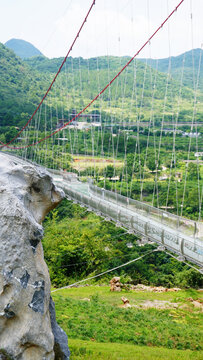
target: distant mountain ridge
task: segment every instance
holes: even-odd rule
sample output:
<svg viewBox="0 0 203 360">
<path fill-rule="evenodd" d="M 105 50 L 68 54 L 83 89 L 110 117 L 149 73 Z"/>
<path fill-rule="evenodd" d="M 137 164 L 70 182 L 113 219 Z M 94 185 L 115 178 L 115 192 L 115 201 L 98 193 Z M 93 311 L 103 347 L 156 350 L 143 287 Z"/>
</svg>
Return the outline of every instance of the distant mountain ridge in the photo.
<svg viewBox="0 0 203 360">
<path fill-rule="evenodd" d="M 172 56 L 167 58 L 157 59 L 147 59 L 148 61 L 148 65 L 155 67 L 158 60 L 158 63 L 159 71 L 165 72 L 168 71 L 169 59 L 171 59 L 171 66 L 174 67 L 182 67 L 184 61 L 184 66 L 187 68 L 193 66 L 193 61 L 194 59 L 194 67 L 198 68 L 198 66 L 200 55 L 201 52 L 203 58 L 203 50 L 199 48 L 195 48 L 197 49 L 190 50 L 177 56 Z M 146 61 L 146 58 L 139 58 L 139 60 L 144 61 Z"/>
<path fill-rule="evenodd" d="M 157 69 L 161 73 L 168 73 L 168 71 L 173 78 L 180 83 L 182 78 L 182 84 L 192 89 L 198 85 L 198 90 L 203 91 L 203 49 L 197 48 L 186 52 L 180 55 L 162 59 L 140 58 L 137 59 L 138 63 L 145 63 L 154 69 Z M 129 56 L 124 56 L 120 57 L 114 56 L 102 56 L 95 58 L 84 59 L 81 57 L 75 58 L 69 57 L 66 63 L 68 68 L 72 63 L 75 68 L 89 68 L 89 70 L 95 70 L 99 66 L 100 69 L 107 69 L 108 67 L 112 70 L 118 69 L 118 72 L 122 66 L 123 67 L 130 58 Z M 49 59 L 45 57 L 38 57 L 25 59 L 26 63 L 33 68 L 44 73 L 56 73 L 64 58 L 55 58 Z M 193 71 L 193 63 L 194 65 L 194 74 Z M 198 75 L 198 69 L 200 70 Z"/>
<path fill-rule="evenodd" d="M 18 39 L 12 39 L 3 44 L 8 48 L 14 51 L 14 53 L 22 59 L 26 59 L 35 56 L 43 56 L 43 55 L 35 46 L 28 42 L 24 40 Z"/>
<path fill-rule="evenodd" d="M 153 59 L 139 58 L 139 60 L 145 62 L 153 68 L 161 72 L 166 73 L 169 71 L 172 77 L 179 81 L 183 70 L 183 85 L 187 86 L 194 89 L 194 83 L 196 87 L 198 80 L 198 88 L 203 92 L 203 50 L 199 48 L 195 49 L 191 50 L 177 56 L 172 56 L 168 58 L 158 59 Z M 198 70 L 200 68 L 199 78 L 197 80 Z M 193 77 L 193 64 L 195 69 L 194 74 L 194 80 Z M 170 63 L 170 68 L 168 67 Z"/>
<path fill-rule="evenodd" d="M 45 93 L 61 63 L 62 58 L 50 59 L 43 56 L 36 56 L 23 61 L 12 51 L 0 43 L 0 126 L 20 126 L 24 124 L 24 117 L 31 115 Z M 120 75 L 118 85 L 111 88 L 111 95 L 114 102 L 114 116 L 119 119 L 121 108 L 125 111 L 125 120 L 130 119 L 136 123 L 138 114 L 138 109 L 142 108 L 141 120 L 148 121 L 151 115 L 152 88 L 151 84 L 156 81 L 156 88 L 154 94 L 154 110 L 157 124 L 162 117 L 167 81 L 170 90 L 165 121 L 171 122 L 173 114 L 173 98 L 178 96 L 180 89 L 180 81 L 177 80 L 178 76 L 168 78 L 166 73 L 162 72 L 157 72 L 151 67 L 138 59 L 136 63 L 136 100 L 132 101 L 132 91 L 135 79 L 135 67 L 133 63 L 128 67 L 128 71 Z M 55 83 L 55 91 L 56 98 L 52 104 L 52 115 L 56 122 L 56 110 L 61 102 L 60 98 L 61 94 L 61 85 L 68 91 L 68 97 L 63 99 L 64 113 L 67 119 L 72 109 L 83 108 L 98 92 L 98 84 L 100 89 L 104 88 L 109 81 L 109 77 L 113 78 L 125 64 L 128 59 L 127 57 L 102 57 L 88 59 L 78 58 L 68 58 L 66 64 L 59 77 L 60 81 Z M 183 103 L 184 109 L 180 111 L 179 117 L 180 121 L 186 121 L 190 120 L 193 107 L 194 92 L 192 84 L 191 67 L 189 71 L 185 71 L 184 80 L 192 85 L 189 87 L 181 86 L 181 98 Z M 197 120 L 202 119 L 202 105 L 203 93 L 200 89 L 197 94 Z M 104 106 L 106 103 L 106 110 L 109 106 L 109 95 L 106 91 L 103 96 Z M 99 75 L 99 83 L 94 79 L 98 79 L 98 69 L 100 70 Z M 108 119 L 108 111 L 104 110 L 105 115 Z M 95 104 L 95 110 L 99 110 L 99 106 Z M 123 100 L 123 90 L 126 94 Z"/>
<path fill-rule="evenodd" d="M 186 52 L 177 56 L 172 56 L 169 58 L 160 59 L 140 58 L 138 60 L 145 63 L 160 72 L 165 73 L 169 71 L 171 76 L 179 82 L 181 81 L 181 76 L 183 75 L 182 81 L 183 85 L 193 89 L 198 85 L 198 90 L 203 91 L 203 49 L 197 48 Z M 11 39 L 5 43 L 5 46 L 14 51 L 16 55 L 20 57 L 27 62 L 27 64 L 38 71 L 45 73 L 53 73 L 57 71 L 63 59 L 64 58 L 58 58 L 48 59 L 34 46 L 30 43 L 26 41 L 18 39 Z M 106 69 L 109 65 L 112 70 L 123 66 L 131 58 L 126 56 L 120 57 L 111 56 L 110 59 L 102 55 L 99 59 L 99 68 Z M 76 68 L 80 62 L 80 66 L 85 68 L 89 67 L 90 70 L 96 69 L 97 65 L 97 58 L 85 59 L 81 58 L 67 58 L 67 65 L 70 65 L 73 61 Z M 199 77 L 197 80 L 198 68 L 200 68 Z M 193 64 L 195 70 L 193 73 Z"/>
</svg>

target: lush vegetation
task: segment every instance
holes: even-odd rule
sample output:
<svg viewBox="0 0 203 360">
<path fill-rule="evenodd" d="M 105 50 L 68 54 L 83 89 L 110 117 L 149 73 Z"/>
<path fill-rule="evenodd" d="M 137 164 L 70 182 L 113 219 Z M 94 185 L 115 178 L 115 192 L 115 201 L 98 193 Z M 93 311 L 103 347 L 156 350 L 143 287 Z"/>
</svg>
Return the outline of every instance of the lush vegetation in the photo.
<svg viewBox="0 0 203 360">
<path fill-rule="evenodd" d="M 95 360 L 95 358 L 99 360 L 130 360 L 134 359 L 145 360 L 185 360 L 201 360 L 202 358 L 203 352 L 201 351 L 181 350 L 169 349 L 161 347 L 155 347 L 131 345 L 127 344 L 111 343 L 101 343 L 93 341 L 87 341 L 79 339 L 70 339 L 69 343 L 71 354 L 71 358 L 74 360 Z"/>
<path fill-rule="evenodd" d="M 135 63 L 131 64 L 124 73 L 122 73 L 112 85 L 110 91 L 104 92 L 97 102 L 91 107 L 90 112 L 103 110 L 102 119 L 103 122 L 115 123 L 145 121 L 150 121 L 152 102 L 155 116 L 154 120 L 160 125 L 164 107 L 165 109 L 165 123 L 171 123 L 173 120 L 173 115 L 178 109 L 176 104 L 179 97 L 180 88 L 181 86 L 181 107 L 179 110 L 179 122 L 186 121 L 191 118 L 193 108 L 194 90 L 188 87 L 180 85 L 180 81 L 166 74 L 157 71 L 148 65 L 136 59 Z M 56 92 L 58 97 L 60 93 L 61 103 L 58 100 L 59 114 L 63 112 L 65 119 L 69 119 L 73 109 L 80 110 L 88 104 L 98 93 L 119 71 L 123 65 L 127 62 L 128 58 L 106 57 L 94 58 L 86 60 L 81 58 L 73 58 L 69 57 L 65 66 L 59 77 L 58 85 L 56 85 Z M 35 57 L 26 61 L 32 68 L 42 72 L 47 75 L 54 74 L 63 59 L 47 59 L 43 57 Z M 198 101 L 202 99 L 202 93 L 197 90 L 197 110 L 196 119 L 201 120 L 202 108 L 202 104 Z M 56 107 L 56 100 L 52 98 L 52 105 Z M 61 85 L 68 93 L 68 98 L 65 91 L 60 89 Z M 164 103 L 165 96 L 167 96 L 167 102 Z"/>
<path fill-rule="evenodd" d="M 3 133 L 14 131 L 13 127 L 17 126 L 22 127 L 28 119 L 28 116 L 32 114 L 46 88 L 48 85 L 49 79 L 36 71 L 31 69 L 23 62 L 10 50 L 0 43 L 0 134 Z"/>
<path fill-rule="evenodd" d="M 198 352 L 203 349 L 202 334 L 202 313 L 200 308 L 195 308 L 191 301 L 196 300 L 201 301 L 202 294 L 193 290 L 161 293 L 138 292 L 133 290 L 129 291 L 124 290 L 120 293 L 111 293 L 109 286 L 91 286 L 62 290 L 52 294 L 56 303 L 56 311 L 58 320 L 60 324 L 69 335 L 70 338 L 102 343 L 108 344 L 106 346 L 108 350 L 109 343 L 129 344 L 143 346 L 148 346 L 149 353 L 152 347 L 162 347 L 162 349 L 156 348 L 162 360 L 164 352 L 163 348 L 185 350 L 189 349 L 195 351 L 198 359 Z M 122 308 L 121 296 L 127 297 L 132 307 L 130 308 Z M 142 304 L 151 302 L 154 306 L 142 310 Z M 164 303 L 167 308 L 157 309 L 156 307 L 158 303 Z M 77 346 L 82 347 L 83 342 L 77 342 Z M 178 353 L 173 354 L 178 358 Z"/>
<path fill-rule="evenodd" d="M 199 66 L 199 62 L 201 58 L 200 69 L 200 73 L 199 88 L 203 91 L 203 77 L 202 66 L 203 60 L 200 56 L 201 49 L 194 49 L 178 56 L 164 59 L 160 59 L 156 60 L 152 59 L 138 59 L 141 61 L 154 68 L 154 69 L 158 68 L 158 71 L 165 73 L 169 72 L 169 61 L 170 63 L 170 71 L 173 77 L 180 79 L 183 70 L 183 84 L 193 89 L 194 89 L 193 74 L 193 65 L 194 63 L 195 75 L 194 73 L 196 83 L 197 79 L 197 70 Z M 93 58 L 86 60 L 82 58 L 69 58 L 67 63 L 67 67 L 71 67 L 73 65 L 74 68 L 78 68 L 80 64 L 80 68 L 89 68 L 90 70 L 94 70 L 98 68 L 102 69 L 106 69 L 110 66 L 110 69 L 118 68 L 125 65 L 125 64 L 130 58 L 126 56 L 121 58 L 117 57 L 108 57 Z M 48 59 L 44 57 L 36 57 L 25 60 L 29 65 L 40 71 L 47 72 L 53 72 L 53 73 L 57 71 L 63 59 L 63 58 Z"/>
<path fill-rule="evenodd" d="M 56 314 L 58 323 L 68 334 L 72 359 L 85 359 L 92 360 L 96 357 L 103 360 L 118 359 L 126 360 L 138 357 L 145 359 L 179 359 L 183 360 L 196 359 L 201 359 L 203 345 L 201 341 L 202 325 L 202 313 L 200 308 L 195 308 L 192 302 L 195 300 L 201 303 L 203 294 L 190 288 L 203 286 L 203 276 L 194 270 L 161 252 L 156 252 L 148 255 L 143 259 L 116 271 L 97 279 L 97 285 L 80 287 L 57 291 L 52 293 L 56 306 Z M 137 238 L 112 224 L 70 202 L 63 200 L 62 204 L 48 216 L 45 222 L 45 236 L 43 242 L 45 257 L 48 264 L 53 286 L 57 287 L 74 283 L 79 280 L 96 274 L 124 263 L 154 249 L 154 245 L 138 246 Z M 184 291 L 158 293 L 144 292 L 139 292 L 132 290 L 124 290 L 120 293 L 111 293 L 109 286 L 104 286 L 114 275 L 120 275 L 122 283 L 160 285 L 169 287 L 176 286 L 191 289 Z M 157 309 L 155 305 L 148 309 L 142 309 L 142 304 L 149 301 L 164 302 L 169 302 L 169 308 Z M 134 307 L 129 309 L 121 308 L 121 296 L 126 296 Z M 94 279 L 84 283 L 94 283 Z"/>
<path fill-rule="evenodd" d="M 128 233 L 124 230 L 116 227 L 113 223 L 105 221 L 101 218 L 81 207 L 64 199 L 58 209 L 53 211 L 45 221 L 45 234 L 43 242 L 45 257 L 49 267 L 51 279 L 54 286 L 61 286 L 73 283 L 78 280 L 91 276 L 115 267 L 146 253 L 151 250 L 155 249 L 154 245 L 139 246 L 137 243 L 137 237 Z M 203 284 L 203 276 L 198 272 L 179 262 L 162 252 L 155 252 L 148 255 L 144 258 L 122 269 L 119 269 L 113 273 L 122 276 L 123 282 L 129 282 L 135 284 L 140 283 L 165 286 L 170 287 L 175 286 L 186 287 L 201 287 Z M 106 281 L 108 282 L 112 275 L 108 274 L 102 277 L 101 282 Z"/>
<path fill-rule="evenodd" d="M 196 85 L 197 78 L 197 74 L 199 66 L 202 67 L 203 63 L 202 57 L 200 57 L 200 53 L 203 53 L 203 49 L 194 49 L 192 52 L 190 51 L 175 57 L 171 57 L 170 64 L 172 76 L 180 79 L 183 70 L 183 84 L 190 87 L 194 89 L 194 81 Z M 142 59 L 142 61 L 147 61 L 149 65 L 154 68 L 158 67 L 159 72 L 168 72 L 169 66 L 169 58 L 164 59 L 159 59 L 157 64 L 157 61 L 152 59 Z M 201 72 L 198 86 L 202 92 L 203 88 L 203 72 Z M 195 71 L 193 76 L 193 63 Z M 201 63 L 200 61 L 201 58 Z M 194 75 L 194 80 L 193 78 Z"/>
<path fill-rule="evenodd" d="M 172 122 L 174 113 L 179 112 L 178 121 L 187 123 L 191 118 L 193 111 L 194 88 L 182 86 L 180 95 L 180 82 L 175 73 L 174 78 L 156 70 L 139 60 L 136 60 L 135 64 L 131 64 L 127 69 L 116 81 L 111 87 L 111 91 L 106 91 L 90 111 L 98 111 L 102 108 L 101 121 L 115 123 L 145 121 L 150 121 L 152 102 L 154 111 L 154 122 L 160 127 L 164 107 L 165 111 L 164 120 L 165 124 Z M 0 114 L 1 126 L 12 125 L 22 127 L 44 94 L 47 87 L 61 63 L 63 59 L 48 59 L 42 56 L 33 57 L 23 62 L 10 50 L 0 43 L 0 85 L 1 93 Z M 53 124 L 57 123 L 58 117 L 69 119 L 73 109 L 80 110 L 108 83 L 109 79 L 113 78 L 124 64 L 130 59 L 126 57 L 105 57 L 86 59 L 69 57 L 64 67 L 47 104 L 47 114 L 51 113 Z M 197 99 L 195 119 L 201 121 L 202 116 L 202 93 L 198 90 L 196 94 Z M 186 56 L 185 76 L 191 79 L 192 59 L 192 52 L 188 52 Z M 181 62 L 177 56 L 173 60 L 179 74 L 178 62 L 179 67 Z M 176 104 L 179 96 L 181 96 L 181 108 L 178 109 Z M 199 52 L 195 50 L 195 65 L 198 60 Z M 50 126 L 50 117 L 47 121 L 48 129 Z M 45 121 L 42 116 L 42 127 Z M 163 101 L 167 95 L 167 102 Z M 165 70 L 161 66 L 160 71 Z M 202 77 L 202 69 L 199 76 Z"/>
<path fill-rule="evenodd" d="M 196 161 L 195 152 L 203 150 L 202 145 L 203 128 L 202 123 L 203 107 L 201 86 L 196 93 L 189 82 L 180 88 L 180 81 L 174 72 L 174 78 L 152 68 L 153 62 L 144 63 L 138 59 L 116 81 L 93 106 L 90 110 L 102 124 L 101 129 L 76 130 L 68 129 L 42 144 L 37 149 L 29 148 L 26 152 L 27 157 L 50 168 L 70 170 L 76 172 L 81 176 L 92 176 L 98 185 L 147 202 L 194 219 L 200 218 L 200 205 L 203 174 L 201 161 L 195 164 L 186 161 Z M 51 93 L 41 110 L 39 118 L 35 118 L 29 128 L 29 133 L 23 132 L 19 141 L 23 146 L 27 140 L 30 144 L 46 136 L 50 131 L 54 131 L 60 119 L 67 121 L 72 118 L 74 113 L 82 109 L 119 70 L 127 61 L 128 57 L 104 57 L 88 59 L 70 57 Z M 0 141 L 9 142 L 28 119 L 60 64 L 62 59 L 48 59 L 42 56 L 30 58 L 23 62 L 1 44 L 0 51 L 0 80 Z M 184 58 L 185 62 L 184 78 L 192 80 L 191 74 L 193 63 L 197 67 L 200 51 L 196 50 L 171 59 L 173 68 L 179 72 Z M 93 156 L 98 163 L 83 167 L 78 167 L 73 156 Z M 98 164 L 102 154 L 105 160 L 116 158 L 120 166 L 116 162 L 100 167 Z M 168 60 L 162 60 L 159 70 L 166 71 Z M 119 176 L 119 181 L 113 185 L 111 177 Z M 192 137 L 187 135 L 191 131 L 199 134 Z M 196 103 L 194 116 L 194 96 L 197 96 Z M 90 123 L 93 118 L 87 116 L 86 121 Z M 178 130 L 174 132 L 176 120 Z M 184 196 L 183 212 L 181 205 Z M 203 78 L 201 69 L 199 78 Z M 193 120 L 199 124 L 193 126 Z M 109 130 L 113 127 L 113 133 Z"/>
<path fill-rule="evenodd" d="M 86 112 L 87 124 L 98 118 L 102 127 L 83 130 L 71 128 L 63 131 L 61 137 L 57 134 L 39 146 L 29 148 L 20 154 L 50 168 L 75 171 L 84 181 L 88 175 L 100 186 L 169 210 L 180 215 L 183 193 L 185 197 L 183 215 L 195 219 L 199 219 L 203 170 L 201 159 L 197 165 L 195 154 L 197 150 L 202 152 L 202 117 L 203 113 L 202 70 L 200 76 L 200 86 L 195 94 L 192 84 L 191 71 L 192 54 L 188 52 L 185 56 L 185 65 L 183 81 L 184 86 L 180 86 L 179 75 L 183 58 L 171 59 L 176 68 L 170 75 L 164 73 L 168 65 L 168 60 L 160 62 L 159 72 L 153 69 L 154 63 L 137 61 L 128 68 L 88 111 L 93 113 L 93 118 Z M 73 340 L 71 347 L 73 359 L 129 359 L 139 356 L 143 359 L 200 359 L 202 347 L 200 340 L 200 327 L 201 315 L 187 298 L 200 299 L 200 293 L 190 290 L 173 294 L 156 294 L 130 292 L 124 293 L 135 306 L 145 299 L 156 299 L 177 302 L 178 306 L 174 309 L 142 309 L 138 308 L 124 309 L 119 308 L 120 294 L 112 295 L 106 287 L 88 287 L 63 291 L 54 295 L 59 322 Z M 53 287 L 64 286 L 122 264 L 155 249 L 155 244 L 139 246 L 136 237 L 82 208 L 65 200 L 45 220 L 45 236 L 43 242 L 45 257 L 49 267 Z M 33 142 L 47 136 L 48 132 L 55 130 L 60 120 L 68 121 L 90 101 L 124 65 L 129 58 L 101 57 L 86 60 L 81 58 L 69 58 L 50 95 L 29 127 L 29 132 L 24 132 L 19 140 L 20 145 Z M 26 122 L 43 95 L 60 64 L 62 59 L 31 58 L 23 62 L 10 51 L 0 44 L 0 141 L 9 142 Z M 144 258 L 98 280 L 98 284 L 108 282 L 112 275 L 120 275 L 123 283 L 161 285 L 168 287 L 199 288 L 203 283 L 201 274 L 161 252 L 152 252 Z M 194 51 L 196 65 L 200 52 Z M 79 158 L 83 160 L 83 166 L 76 166 Z M 198 136 L 189 136 L 189 132 L 196 132 Z M 79 346 L 76 338 L 85 344 Z M 87 296 L 91 301 L 80 300 Z M 112 353 L 111 343 L 116 343 Z M 194 126 L 193 121 L 199 124 Z"/>
<path fill-rule="evenodd" d="M 127 144 L 127 156 L 125 153 L 125 136 L 121 134 L 114 145 L 119 151 L 119 156 L 114 161 L 113 154 L 113 147 L 109 148 L 109 144 L 112 138 L 111 134 L 105 133 L 102 139 L 96 132 L 95 137 L 95 153 L 103 150 L 111 155 L 106 157 L 96 156 L 91 156 L 92 148 L 91 133 L 85 133 L 81 131 L 77 132 L 78 147 L 75 148 L 70 136 L 66 145 L 62 145 L 57 138 L 51 147 L 51 142 L 33 154 L 33 149 L 28 149 L 27 156 L 39 163 L 44 164 L 49 168 L 66 170 L 76 172 L 83 180 L 87 177 L 92 177 L 96 184 L 109 190 L 112 190 L 134 199 L 144 201 L 155 206 L 160 207 L 176 214 L 181 214 L 182 211 L 183 216 L 196 220 L 203 216 L 203 209 L 199 207 L 199 196 L 203 182 L 203 164 L 201 158 L 197 164 L 194 154 L 196 145 L 196 140 L 194 137 L 191 142 L 188 138 L 177 138 L 176 145 L 176 158 L 172 157 L 171 138 L 167 136 L 162 136 L 162 140 L 163 147 L 160 152 L 158 170 L 156 167 L 157 158 L 154 149 L 152 135 L 148 143 L 150 144 L 147 153 L 145 145 L 147 140 L 147 135 L 140 135 L 140 154 L 135 154 L 135 143 L 130 134 Z M 188 151 L 187 151 L 190 142 L 191 151 L 188 162 Z M 197 140 L 201 148 L 202 134 Z M 184 206 L 182 210 L 182 203 L 184 193 Z M 74 129 L 71 135 L 74 142 Z M 68 153 L 72 147 L 72 154 Z M 158 142 L 158 135 L 155 140 Z"/>
<path fill-rule="evenodd" d="M 115 123 L 145 121 L 150 121 L 152 102 L 154 110 L 154 122 L 160 127 L 164 107 L 165 109 L 164 123 L 171 123 L 174 115 L 178 109 L 176 105 L 180 89 L 180 81 L 161 72 L 157 71 L 137 59 L 135 64 L 130 65 L 111 87 L 111 92 L 106 91 L 90 110 L 95 112 L 102 109 L 101 120 Z M 1 125 L 9 125 L 22 126 L 30 116 L 34 108 L 41 98 L 63 59 L 48 59 L 42 56 L 30 58 L 23 62 L 5 47 L 1 45 L 0 59 L 1 65 L 1 81 L 0 85 L 2 101 L 1 106 Z M 69 57 L 57 83 L 47 102 L 47 114 L 50 114 L 46 124 L 50 129 L 50 115 L 54 126 L 60 117 L 70 119 L 73 109 L 80 110 L 108 83 L 109 79 L 113 78 L 128 59 L 127 57 L 120 58 L 116 57 L 104 57 L 87 59 Z M 181 89 L 181 106 L 179 113 L 178 122 L 191 120 L 193 109 L 194 90 L 184 85 Z M 202 93 L 197 90 L 196 120 L 201 121 L 202 111 Z M 45 121 L 42 116 L 42 128 Z M 164 106 L 165 96 L 167 96 L 167 101 Z M 191 54 L 188 54 L 187 58 L 191 59 Z M 165 91 L 168 86 L 168 95 Z"/>
</svg>

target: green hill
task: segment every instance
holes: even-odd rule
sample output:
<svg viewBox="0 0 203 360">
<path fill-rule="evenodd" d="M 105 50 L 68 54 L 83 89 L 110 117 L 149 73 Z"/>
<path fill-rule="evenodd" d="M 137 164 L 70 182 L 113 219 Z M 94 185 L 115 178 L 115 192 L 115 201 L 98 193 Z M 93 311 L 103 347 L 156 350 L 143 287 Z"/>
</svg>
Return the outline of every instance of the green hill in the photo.
<svg viewBox="0 0 203 360">
<path fill-rule="evenodd" d="M 165 95 L 167 91 L 167 101 L 165 107 L 165 121 L 171 121 L 180 91 L 181 87 L 181 96 L 180 121 L 187 121 L 191 119 L 194 95 L 193 88 L 180 85 L 180 79 L 169 76 L 165 73 L 160 71 L 157 73 L 155 69 L 139 60 L 135 60 L 125 70 L 102 96 L 102 109 L 109 114 L 111 104 L 115 118 L 123 120 L 136 122 L 138 120 L 145 121 L 149 121 L 151 115 L 152 96 L 153 98 L 155 119 L 160 121 L 163 111 Z M 81 58 L 68 58 L 65 66 L 60 75 L 60 81 L 64 89 L 67 89 L 69 95 L 67 100 L 64 94 L 65 112 L 73 108 L 80 110 L 89 103 L 108 82 L 116 75 L 129 59 L 129 57 L 118 57 L 112 56 L 108 57 L 102 56 L 102 57 L 86 59 Z M 44 74 L 55 74 L 62 62 L 62 58 L 48 59 L 44 57 L 34 57 L 36 58 L 26 59 L 26 64 Z M 198 120 L 202 112 L 201 101 L 203 95 L 199 90 L 197 96 L 199 102 L 197 108 Z M 99 110 L 99 100 L 94 105 L 94 110 Z"/>
<path fill-rule="evenodd" d="M 171 76 L 179 82 L 181 81 L 181 76 L 183 76 L 183 85 L 194 89 L 194 84 L 197 85 L 198 68 L 199 70 L 198 89 L 203 91 L 203 50 L 199 49 L 194 49 L 177 56 L 169 58 L 159 59 L 140 59 L 136 62 L 138 63 L 142 62 L 155 69 L 162 73 L 166 73 L 170 72 Z M 85 68 L 91 70 L 102 69 L 106 69 L 110 68 L 110 70 L 116 69 L 120 69 L 131 58 L 126 56 L 122 57 L 104 57 L 85 59 L 81 58 L 73 58 L 69 57 L 67 60 L 67 67 L 72 66 L 76 69 L 80 66 L 82 69 Z M 30 59 L 26 59 L 26 62 L 31 66 L 40 71 L 47 72 L 56 72 L 58 69 L 63 59 L 64 58 L 60 58 L 48 59 L 44 57 L 37 57 Z M 194 68 L 194 76 L 193 73 L 193 66 Z M 169 62 L 170 64 L 170 71 L 169 69 Z"/>
<path fill-rule="evenodd" d="M 14 53 L 22 59 L 30 58 L 30 57 L 43 55 L 37 48 L 30 43 L 26 41 L 19 39 L 12 39 L 8 41 L 5 44 L 6 47 L 14 51 Z"/>
<path fill-rule="evenodd" d="M 71 67 L 75 70 L 79 68 L 84 69 L 94 70 L 101 69 L 120 70 L 121 67 L 125 65 L 128 60 L 131 58 L 126 56 L 120 57 L 112 56 L 106 57 L 108 56 L 101 56 L 97 58 L 96 57 L 87 59 L 81 57 L 73 58 L 68 56 L 66 63 L 66 69 Z M 56 73 L 63 60 L 63 57 L 49 59 L 45 57 L 38 56 L 30 59 L 25 59 L 25 62 L 32 67 L 42 72 L 47 72 Z M 65 67 L 62 70 L 63 73 L 65 71 Z"/>
<path fill-rule="evenodd" d="M 94 104 L 89 111 L 100 111 L 100 105 L 102 112 L 102 120 L 106 121 L 125 122 L 149 121 L 151 114 L 152 100 L 154 109 L 154 120 L 159 127 L 164 109 L 165 109 L 165 123 L 171 122 L 177 105 L 181 82 L 163 72 L 157 73 L 155 69 L 139 60 L 135 60 L 129 66 L 100 98 Z M 34 57 L 23 61 L 4 45 L 0 44 L 0 125 L 9 125 L 22 126 L 35 107 L 39 103 L 60 65 L 63 58 L 51 59 L 41 56 Z M 57 116 L 69 119 L 74 108 L 78 112 L 91 101 L 121 69 L 128 60 L 128 57 L 103 57 L 87 59 L 80 58 L 69 58 L 54 86 L 55 90 L 50 93 L 49 101 L 47 106 L 52 108 L 53 124 L 57 123 Z M 179 110 L 179 121 L 189 122 L 192 117 L 194 93 L 190 87 L 183 86 L 181 90 L 181 106 Z M 201 120 L 203 111 L 202 106 L 203 93 L 198 90 L 197 99 L 197 120 Z M 164 106 L 166 92 L 167 90 L 167 100 Z"/>
<path fill-rule="evenodd" d="M 20 58 L 15 55 L 13 51 L 7 48 L 2 44 L 0 43 L 0 126 L 13 125 L 19 126 L 20 122 L 24 123 L 23 114 L 27 113 L 30 115 L 39 101 L 48 83 L 45 78 L 35 70 L 27 66 Z"/>
<path fill-rule="evenodd" d="M 199 89 L 203 92 L 203 50 L 198 48 L 197 49 L 191 50 L 180 55 L 175 57 L 160 59 L 154 60 L 156 59 L 139 59 L 144 62 L 145 62 L 152 67 L 155 68 L 157 67 L 158 71 L 162 72 L 167 73 L 169 69 L 169 63 L 171 59 L 171 75 L 178 80 L 180 79 L 183 71 L 183 84 L 194 89 L 194 82 L 196 86 L 197 80 L 198 69 L 200 65 L 199 82 Z M 193 65 L 194 67 L 194 81 L 193 83 Z"/>
</svg>

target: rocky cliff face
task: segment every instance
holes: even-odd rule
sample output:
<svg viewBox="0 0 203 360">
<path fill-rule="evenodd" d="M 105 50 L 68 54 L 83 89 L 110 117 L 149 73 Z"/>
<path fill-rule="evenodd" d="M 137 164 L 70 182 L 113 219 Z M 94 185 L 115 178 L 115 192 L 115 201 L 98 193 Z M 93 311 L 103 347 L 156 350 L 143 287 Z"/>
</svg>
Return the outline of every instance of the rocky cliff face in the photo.
<svg viewBox="0 0 203 360">
<path fill-rule="evenodd" d="M 46 360 L 59 359 L 69 359 L 69 351 L 67 345 L 67 338 L 65 334 L 56 323 L 54 305 L 50 298 L 50 280 L 48 270 L 44 260 L 41 242 L 43 231 L 41 223 L 45 215 L 59 203 L 63 196 L 62 192 L 55 187 L 48 173 L 42 169 L 20 162 L 9 156 L 0 153 L 0 350 L 0 359 L 7 354 L 12 358 L 21 360 L 42 359 Z M 55 356 L 54 349 L 58 351 Z"/>
</svg>

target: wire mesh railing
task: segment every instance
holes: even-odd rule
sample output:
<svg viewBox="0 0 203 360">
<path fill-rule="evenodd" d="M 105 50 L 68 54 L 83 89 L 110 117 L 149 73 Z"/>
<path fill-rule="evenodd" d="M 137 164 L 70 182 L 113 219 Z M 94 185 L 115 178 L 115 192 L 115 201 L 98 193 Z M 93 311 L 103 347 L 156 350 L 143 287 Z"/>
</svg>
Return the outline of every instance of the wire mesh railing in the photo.
<svg viewBox="0 0 203 360">
<path fill-rule="evenodd" d="M 168 213 L 144 203 L 137 201 L 98 187 L 90 183 L 82 183 L 76 180 L 71 182 L 59 175 L 59 172 L 55 178 L 56 183 L 65 191 L 69 199 L 73 200 L 83 205 L 87 206 L 88 210 L 93 211 L 97 214 L 103 216 L 108 220 L 116 222 L 117 226 L 123 227 L 128 229 L 133 233 L 137 234 L 159 244 L 173 252 L 177 253 L 182 259 L 186 258 L 199 266 L 203 266 L 203 243 L 201 239 L 197 237 L 197 230 L 202 224 L 191 220 L 179 218 L 178 216 Z"/>
<path fill-rule="evenodd" d="M 168 212 L 162 210 L 154 207 L 148 204 L 126 197 L 115 192 L 100 188 L 90 183 L 90 191 L 95 194 L 95 195 L 104 199 L 120 205 L 137 212 L 146 217 L 177 230 L 178 231 L 183 232 L 188 235 L 197 238 L 203 239 L 203 223 L 184 218 Z"/>
</svg>

